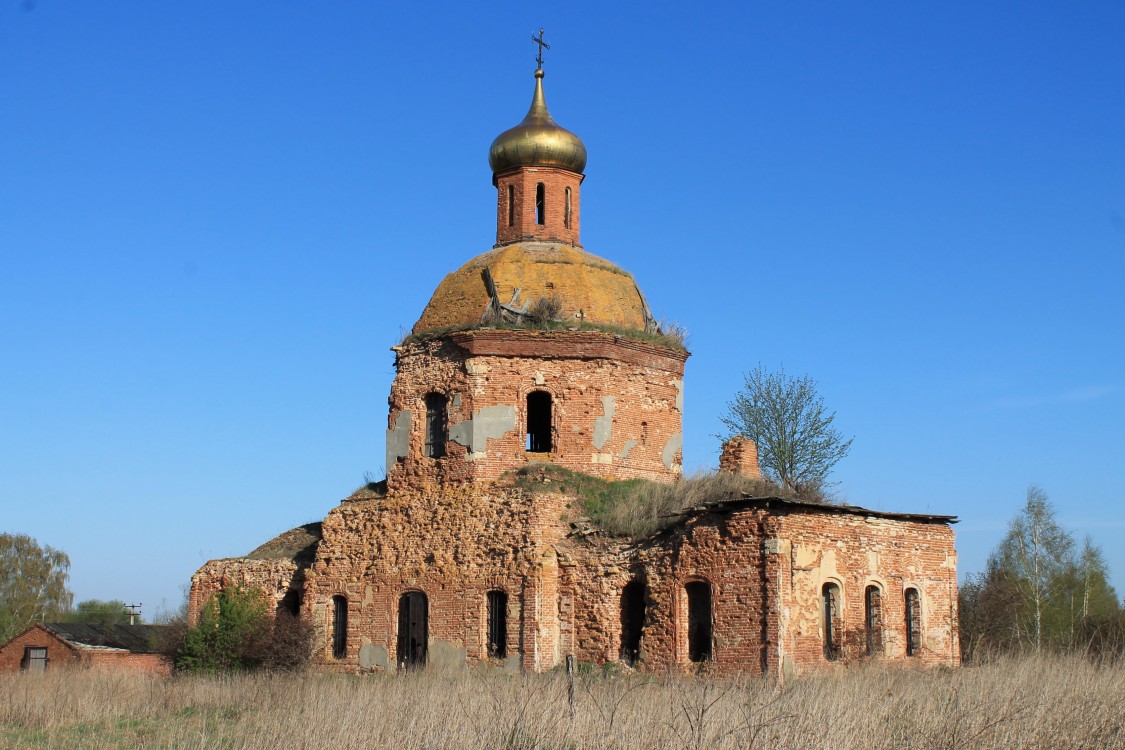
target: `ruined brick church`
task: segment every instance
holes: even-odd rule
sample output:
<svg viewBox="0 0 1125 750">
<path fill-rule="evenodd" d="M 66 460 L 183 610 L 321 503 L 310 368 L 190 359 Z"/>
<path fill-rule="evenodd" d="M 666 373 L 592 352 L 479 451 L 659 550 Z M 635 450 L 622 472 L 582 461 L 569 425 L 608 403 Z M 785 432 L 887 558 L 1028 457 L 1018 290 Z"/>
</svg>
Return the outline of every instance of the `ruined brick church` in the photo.
<svg viewBox="0 0 1125 750">
<path fill-rule="evenodd" d="M 489 156 L 496 196 L 496 245 L 443 278 L 408 337 L 394 350 L 396 373 L 389 397 L 385 486 L 367 486 L 344 500 L 323 519 L 283 534 L 244 557 L 209 561 L 193 577 L 188 611 L 194 620 L 215 591 L 233 584 L 262 591 L 278 609 L 288 609 L 316 626 L 314 661 L 324 669 L 358 672 L 491 667 L 511 671 L 549 671 L 571 654 L 580 661 L 649 670 L 705 668 L 713 672 L 782 676 L 864 657 L 931 665 L 959 663 L 956 566 L 952 517 L 885 512 L 742 494 L 684 509 L 667 527 L 640 539 L 614 536 L 582 521 L 582 501 L 540 471 L 539 487 L 528 489 L 528 468 L 555 467 L 611 480 L 642 479 L 671 484 L 680 480 L 685 349 L 659 329 L 633 277 L 580 245 L 581 192 L 587 153 L 579 137 L 556 124 L 546 106 L 540 65 L 530 109 L 523 121 L 494 139 Z M 737 438 L 725 444 L 720 471 L 755 474 L 758 470 L 754 443 Z"/>
</svg>

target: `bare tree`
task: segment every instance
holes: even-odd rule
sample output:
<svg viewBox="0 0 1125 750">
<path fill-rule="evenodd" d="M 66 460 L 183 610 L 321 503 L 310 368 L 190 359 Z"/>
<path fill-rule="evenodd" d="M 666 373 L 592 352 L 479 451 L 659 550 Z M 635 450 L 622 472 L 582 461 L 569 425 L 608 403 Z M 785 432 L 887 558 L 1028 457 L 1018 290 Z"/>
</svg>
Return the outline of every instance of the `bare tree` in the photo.
<svg viewBox="0 0 1125 750">
<path fill-rule="evenodd" d="M 70 563 L 67 553 L 45 546 L 40 546 L 32 537 L 22 534 L 0 533 L 0 644 L 6 641 L 34 623 L 57 618 L 71 607 L 73 596 L 67 587 Z"/>
<path fill-rule="evenodd" d="M 757 445 L 759 463 L 766 474 L 802 498 L 821 499 L 831 470 L 849 452 L 853 439 L 844 437 L 833 425 L 836 414 L 827 412 L 814 380 L 806 375 L 798 377 L 790 376 L 782 369 L 774 374 L 760 364 L 745 376 L 744 388 L 727 405 L 726 413 L 720 419 L 728 429 L 728 437 L 739 434 L 754 440 Z"/>
</svg>

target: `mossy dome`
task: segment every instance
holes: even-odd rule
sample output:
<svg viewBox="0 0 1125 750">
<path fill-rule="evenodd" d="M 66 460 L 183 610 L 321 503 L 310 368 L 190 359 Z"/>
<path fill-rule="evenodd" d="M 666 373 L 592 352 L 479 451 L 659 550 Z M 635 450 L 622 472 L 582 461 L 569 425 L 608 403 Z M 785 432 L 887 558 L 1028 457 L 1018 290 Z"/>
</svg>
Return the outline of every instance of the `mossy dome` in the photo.
<svg viewBox="0 0 1125 750">
<path fill-rule="evenodd" d="M 535 72 L 536 83 L 531 107 L 521 123 L 497 136 L 490 147 L 489 162 L 494 175 L 521 167 L 556 167 L 581 174 L 586 166 L 587 156 L 586 148 L 577 135 L 556 124 L 546 107 L 543 90 L 543 70 L 538 68 Z"/>
<path fill-rule="evenodd" d="M 524 242 L 502 246 L 475 257 L 447 276 L 439 285 L 413 329 L 414 333 L 443 329 L 481 326 L 485 322 L 492 303 L 484 272 L 486 268 L 494 285 L 498 302 L 514 310 L 532 310 L 541 301 L 551 301 L 553 319 L 562 323 L 616 327 L 650 332 L 655 326 L 645 298 L 631 275 L 609 262 L 566 243 Z"/>
</svg>

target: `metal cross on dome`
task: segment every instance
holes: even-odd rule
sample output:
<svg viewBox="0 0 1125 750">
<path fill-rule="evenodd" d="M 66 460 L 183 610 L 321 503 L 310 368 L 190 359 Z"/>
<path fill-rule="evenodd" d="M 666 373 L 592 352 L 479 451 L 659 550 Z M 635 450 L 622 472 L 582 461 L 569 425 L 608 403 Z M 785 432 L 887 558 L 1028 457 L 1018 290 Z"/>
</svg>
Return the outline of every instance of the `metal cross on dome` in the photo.
<svg viewBox="0 0 1125 750">
<path fill-rule="evenodd" d="M 543 60 L 542 53 L 544 49 L 550 50 L 550 45 L 544 41 L 544 28 L 539 28 L 538 37 L 532 35 L 532 41 L 536 43 L 539 48 L 538 53 L 536 58 L 538 69 L 542 69 Z"/>
</svg>

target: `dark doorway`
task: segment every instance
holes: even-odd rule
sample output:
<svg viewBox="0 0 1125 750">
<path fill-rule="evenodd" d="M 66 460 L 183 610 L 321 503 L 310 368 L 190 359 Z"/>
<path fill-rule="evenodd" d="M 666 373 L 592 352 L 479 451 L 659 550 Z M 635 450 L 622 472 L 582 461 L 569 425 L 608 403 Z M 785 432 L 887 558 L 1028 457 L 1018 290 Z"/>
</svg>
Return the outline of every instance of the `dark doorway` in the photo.
<svg viewBox="0 0 1125 750">
<path fill-rule="evenodd" d="M 488 636 L 487 653 L 490 658 L 504 659 L 507 655 L 507 648 L 508 630 L 507 625 L 508 603 L 508 595 L 502 591 L 489 591 L 487 595 L 488 619 Z"/>
<path fill-rule="evenodd" d="M 424 592 L 406 592 L 401 596 L 399 606 L 399 624 L 397 650 L 399 667 L 408 670 L 421 668 L 425 666 L 427 658 L 428 630 L 428 603 Z"/>
<path fill-rule="evenodd" d="M 704 581 L 689 582 L 685 587 L 688 601 L 688 643 L 689 659 L 693 662 L 704 662 L 712 659 L 712 598 L 710 584 Z"/>
<path fill-rule="evenodd" d="M 535 391 L 528 394 L 527 399 L 527 435 L 526 448 L 527 452 L 548 453 L 552 451 L 552 408 L 551 395 L 544 391 Z"/>
<path fill-rule="evenodd" d="M 620 657 L 623 662 L 630 666 L 635 666 L 640 657 L 640 653 L 646 609 L 644 584 L 639 580 L 633 580 L 623 588 L 621 599 L 621 646 Z"/>
</svg>

